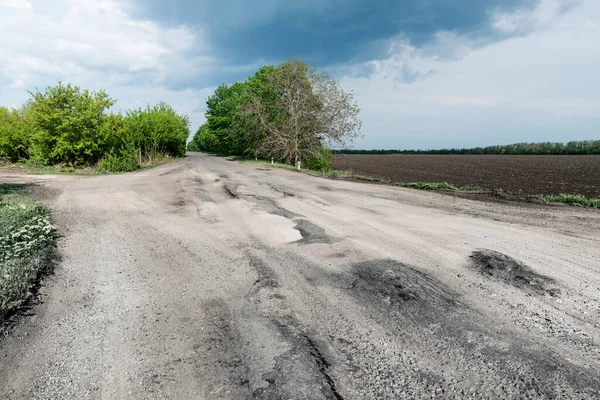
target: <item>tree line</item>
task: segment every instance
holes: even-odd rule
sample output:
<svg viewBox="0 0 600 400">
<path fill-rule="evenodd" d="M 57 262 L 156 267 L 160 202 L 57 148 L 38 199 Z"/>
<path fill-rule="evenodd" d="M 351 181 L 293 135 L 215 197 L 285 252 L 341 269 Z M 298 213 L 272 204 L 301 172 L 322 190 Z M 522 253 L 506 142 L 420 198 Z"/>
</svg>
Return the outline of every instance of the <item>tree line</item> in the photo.
<svg viewBox="0 0 600 400">
<path fill-rule="evenodd" d="M 299 165 L 318 170 L 329 168 L 332 146 L 344 147 L 360 134 L 361 123 L 358 117 L 359 109 L 351 92 L 345 92 L 337 81 L 324 72 L 319 72 L 313 67 L 297 59 L 291 59 L 276 66 L 270 65 L 262 67 L 245 81 L 219 86 L 207 100 L 206 123 L 201 126 L 188 146 L 189 151 L 204 151 L 227 155 L 268 158 L 285 163 Z"/>
<path fill-rule="evenodd" d="M 335 150 L 334 152 L 338 154 L 455 154 L 478 155 L 583 155 L 600 154 L 600 140 L 587 140 L 585 141 L 571 141 L 567 143 L 554 143 L 550 142 L 528 143 L 520 143 L 505 145 L 501 145 L 482 147 L 455 149 L 423 150 L 387 150 L 383 149 L 367 150 L 357 150 L 351 149 Z"/>
<path fill-rule="evenodd" d="M 108 112 L 116 102 L 104 90 L 96 91 L 83 90 L 79 87 L 59 82 L 54 86 L 49 86 L 43 91 L 30 92 L 31 98 L 21 107 L 15 110 L 0 106 L 0 159 L 46 166 L 59 165 L 77 168 L 95 166 L 98 170 L 115 171 L 132 171 L 147 163 L 169 156 L 180 157 L 185 155 L 187 139 L 190 133 L 188 117 L 177 114 L 170 106 L 162 102 L 156 105 L 120 113 Z"/>
</svg>

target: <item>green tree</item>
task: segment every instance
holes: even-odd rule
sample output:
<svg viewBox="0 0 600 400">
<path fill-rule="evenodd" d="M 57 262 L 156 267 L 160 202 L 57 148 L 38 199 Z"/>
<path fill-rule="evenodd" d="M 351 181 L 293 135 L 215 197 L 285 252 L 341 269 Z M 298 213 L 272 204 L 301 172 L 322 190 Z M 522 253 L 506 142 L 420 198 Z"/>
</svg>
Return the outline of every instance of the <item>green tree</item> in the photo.
<svg viewBox="0 0 600 400">
<path fill-rule="evenodd" d="M 75 166 L 85 166 L 96 165 L 103 170 L 116 170 L 121 171 L 137 169 L 144 162 L 167 156 L 184 156 L 186 147 L 186 141 L 189 135 L 189 119 L 185 116 L 177 114 L 174 109 L 162 102 L 152 107 L 130 111 L 126 115 L 109 113 L 109 109 L 116 103 L 103 91 L 91 92 L 72 85 L 59 82 L 57 85 L 48 87 L 42 92 L 36 91 L 22 108 L 15 110 L 0 107 L 0 158 L 14 162 L 30 158 L 35 163 L 47 165 L 64 164 Z"/>
<path fill-rule="evenodd" d="M 188 146 L 188 150 L 193 151 L 204 151 L 214 153 L 219 153 L 222 147 L 218 137 L 213 133 L 209 130 L 208 124 L 204 123 L 198 130 L 191 141 Z"/>
<path fill-rule="evenodd" d="M 281 64 L 265 76 L 266 93 L 272 94 L 268 99 L 255 95 L 246 107 L 247 114 L 255 119 L 260 127 L 263 135 L 256 153 L 262 156 L 273 157 L 288 163 L 306 162 L 321 155 L 323 145 L 345 146 L 360 134 L 361 123 L 358 117 L 359 109 L 353 98 L 353 93 L 343 91 L 339 83 L 326 73 L 318 73 L 316 69 L 297 59 L 292 59 Z"/>
<path fill-rule="evenodd" d="M 198 145 L 200 150 L 224 154 L 245 155 L 254 155 L 264 136 L 256 117 L 246 112 L 247 106 L 254 98 L 260 98 L 263 104 L 276 98 L 267 85 L 267 79 L 275 68 L 269 65 L 261 68 L 244 82 L 237 82 L 230 85 L 220 85 L 207 100 L 206 124 L 198 130 L 195 136 L 202 139 L 195 142 L 192 147 Z"/>
<path fill-rule="evenodd" d="M 206 127 L 216 140 L 211 147 L 211 149 L 205 148 L 203 150 L 221 153 L 236 154 L 243 153 L 243 149 L 241 149 L 242 135 L 240 131 L 239 123 L 241 119 L 239 110 L 242 102 L 244 83 L 236 83 L 232 85 L 221 85 L 215 91 L 207 100 L 206 121 Z M 207 132 L 203 131 L 198 131 L 201 135 L 206 136 Z"/>
<path fill-rule="evenodd" d="M 64 163 L 83 166 L 93 164 L 108 150 L 106 139 L 99 128 L 107 118 L 107 110 L 116 102 L 103 91 L 91 92 L 69 84 L 65 85 L 60 82 L 55 86 L 46 88 L 44 92 L 35 91 L 32 95 L 29 104 L 36 129 L 31 141 L 31 157 L 34 161 L 44 164 L 53 164 Z"/>
<path fill-rule="evenodd" d="M 175 110 L 164 102 L 162 102 L 152 107 L 148 106 L 144 109 L 140 109 L 129 111 L 124 118 L 123 125 L 123 143 L 128 145 L 131 144 L 139 151 L 139 162 L 148 161 L 157 158 L 161 158 L 167 155 L 180 157 L 185 155 L 186 143 L 190 133 L 190 122 L 187 116 L 177 114 Z"/>
<path fill-rule="evenodd" d="M 14 109 L 10 110 L 4 107 L 0 107 L 0 158 L 3 158 L 11 162 L 15 162 L 29 158 L 29 147 L 31 139 L 35 131 L 35 127 L 32 121 L 28 106 L 24 106 L 19 109 Z"/>
<path fill-rule="evenodd" d="M 220 85 L 207 100 L 206 123 L 210 134 L 214 135 L 216 140 L 211 140 L 212 151 L 225 154 L 246 155 L 253 155 L 263 138 L 263 133 L 255 116 L 246 112 L 247 106 L 253 99 L 258 98 L 264 104 L 276 97 L 270 90 L 267 84 L 268 77 L 274 72 L 274 66 L 266 66 L 259 69 L 254 76 L 250 77 L 245 82 L 237 82 L 230 85 Z M 209 133 L 203 132 L 204 137 Z"/>
</svg>

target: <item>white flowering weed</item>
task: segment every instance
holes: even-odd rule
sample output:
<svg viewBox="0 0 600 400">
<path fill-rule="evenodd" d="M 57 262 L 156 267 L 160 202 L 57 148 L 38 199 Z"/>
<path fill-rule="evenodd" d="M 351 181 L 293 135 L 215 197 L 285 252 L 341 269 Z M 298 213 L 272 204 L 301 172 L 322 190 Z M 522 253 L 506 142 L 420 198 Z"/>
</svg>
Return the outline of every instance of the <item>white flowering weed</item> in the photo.
<svg viewBox="0 0 600 400">
<path fill-rule="evenodd" d="M 21 195 L 7 194 L 0 189 L 0 320 L 8 312 L 19 306 L 29 295 L 42 264 L 40 259 L 42 252 L 54 242 L 56 235 L 56 229 L 52 222 L 49 210 L 41 204 L 27 199 Z"/>
</svg>

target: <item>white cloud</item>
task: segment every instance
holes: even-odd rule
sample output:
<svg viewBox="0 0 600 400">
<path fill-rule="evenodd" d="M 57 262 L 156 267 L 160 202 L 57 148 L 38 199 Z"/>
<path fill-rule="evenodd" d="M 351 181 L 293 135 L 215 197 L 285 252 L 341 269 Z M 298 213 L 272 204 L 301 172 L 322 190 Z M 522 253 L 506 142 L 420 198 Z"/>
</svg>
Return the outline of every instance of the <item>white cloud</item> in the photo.
<svg viewBox="0 0 600 400">
<path fill-rule="evenodd" d="M 171 68 L 177 66 L 177 73 L 186 72 L 186 66 L 203 60 L 208 66 L 210 59 L 199 60 L 193 57 L 186 57 L 191 50 L 203 46 L 199 33 L 186 26 L 166 28 L 150 21 L 132 20 L 119 2 L 96 0 L 67 0 L 60 2 L 65 12 L 52 18 L 44 11 L 37 12 L 35 7 L 22 7 L 17 11 L 3 13 L 0 17 L 0 72 L 10 80 L 34 81 L 42 74 L 64 78 L 67 73 L 78 72 L 73 70 L 74 65 L 85 70 L 101 70 L 125 73 L 154 72 L 157 79 L 164 78 Z"/>
<path fill-rule="evenodd" d="M 25 83 L 21 80 L 16 80 L 7 86 L 12 89 L 21 88 L 25 86 Z"/>
<path fill-rule="evenodd" d="M 439 35 L 457 57 L 436 57 L 432 48 L 440 48 L 438 42 L 425 49 L 416 49 L 405 42 L 400 45 L 396 42 L 388 59 L 372 62 L 376 67 L 374 73 L 367 78 L 348 77 L 343 79 L 344 88 L 353 88 L 363 112 L 365 139 L 356 145 L 362 147 L 389 147 L 410 148 L 467 146 L 525 141 L 548 140 L 565 141 L 597 137 L 600 124 L 600 81 L 597 76 L 600 65 L 600 3 L 595 0 L 587 0 L 565 13 L 558 13 L 559 2 L 550 0 L 541 2 L 538 8 L 528 15 L 511 16 L 519 22 L 504 20 L 502 29 L 521 29 L 532 33 L 481 47 L 471 42 L 469 38 L 444 33 Z M 406 83 L 399 78 L 407 68 L 420 74 L 413 83 Z"/>
<path fill-rule="evenodd" d="M 31 3 L 29 1 L 25 0 L 0 0 L 0 8 L 9 8 L 19 10 L 30 10 L 33 8 Z"/>
<path fill-rule="evenodd" d="M 52 8 L 43 0 L 31 3 L 25 0 L 0 0 L 0 91 L 4 105 L 16 106 L 28 98 L 27 90 L 54 84 L 59 80 L 91 89 L 106 89 L 109 94 L 118 97 L 115 93 L 124 93 L 128 99 L 135 99 L 144 104 L 170 99 L 179 105 L 180 113 L 188 110 L 188 104 L 196 110 L 205 98 L 193 98 L 194 92 L 179 91 L 166 89 L 169 83 L 194 78 L 213 66 L 214 62 L 210 57 L 195 56 L 205 47 L 202 31 L 185 25 L 166 27 L 151 21 L 133 19 L 128 11 L 129 3 L 113 0 L 60 0 L 52 3 Z M 189 113 L 194 122 L 201 121 L 203 117 L 197 113 Z M 178 102 L 179 98 L 187 99 L 185 104 Z M 160 98 L 157 94 L 164 95 L 165 99 Z M 120 107 L 127 108 L 121 102 Z"/>
<path fill-rule="evenodd" d="M 492 26 L 499 32 L 511 34 L 525 33 L 550 27 L 552 27 L 560 16 L 565 10 L 582 4 L 582 0 L 540 0 L 539 5 L 532 11 L 520 9 L 509 13 L 500 11 L 496 11 L 492 18 Z"/>
</svg>

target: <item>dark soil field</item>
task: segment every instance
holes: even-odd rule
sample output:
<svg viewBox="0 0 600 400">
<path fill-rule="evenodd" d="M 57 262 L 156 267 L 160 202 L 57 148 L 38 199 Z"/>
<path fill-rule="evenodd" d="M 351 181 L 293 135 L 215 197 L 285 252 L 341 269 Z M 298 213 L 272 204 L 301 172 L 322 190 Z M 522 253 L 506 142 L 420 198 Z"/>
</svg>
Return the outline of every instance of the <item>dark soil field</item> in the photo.
<svg viewBox="0 0 600 400">
<path fill-rule="evenodd" d="M 371 176 L 398 182 L 447 182 L 457 186 L 476 185 L 491 189 L 501 189 L 517 194 L 529 195 L 540 194 L 579 194 L 594 198 L 600 198 L 600 155 L 568 156 L 454 155 L 353 155 L 334 155 L 332 167 L 357 174 Z"/>
</svg>

